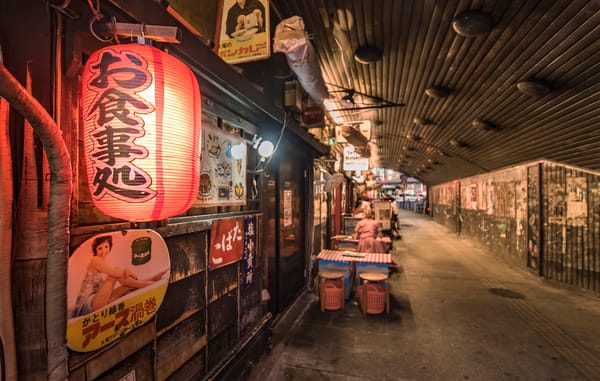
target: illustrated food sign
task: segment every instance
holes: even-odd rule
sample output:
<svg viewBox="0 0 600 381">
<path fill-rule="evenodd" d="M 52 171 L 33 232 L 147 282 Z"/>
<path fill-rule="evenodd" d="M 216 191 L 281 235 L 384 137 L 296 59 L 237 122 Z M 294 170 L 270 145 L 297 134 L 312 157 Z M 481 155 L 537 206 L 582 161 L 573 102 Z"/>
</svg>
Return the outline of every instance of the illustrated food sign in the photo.
<svg viewBox="0 0 600 381">
<path fill-rule="evenodd" d="M 68 265 L 67 298 L 68 311 L 67 322 L 67 345 L 73 350 L 80 352 L 94 351 L 126 335 L 136 328 L 146 323 L 155 315 L 163 300 L 168 286 L 170 270 L 170 261 L 166 243 L 156 231 L 142 229 L 121 231 L 97 235 L 83 242 L 70 257 Z"/>
<path fill-rule="evenodd" d="M 245 141 L 240 137 L 206 124 L 203 129 L 202 148 L 202 156 L 200 174 L 200 182 L 197 197 L 196 205 L 200 206 L 225 205 L 246 205 L 246 156 L 236 159 L 232 153 L 232 147 L 239 145 L 246 145 Z"/>
<path fill-rule="evenodd" d="M 160 220 L 185 212 L 195 201 L 199 182 L 201 125 L 201 94 L 195 75 L 186 65 L 172 56 L 151 46 L 138 44 L 124 44 L 106 47 L 93 53 L 86 62 L 82 75 L 81 104 L 84 146 L 88 184 L 94 206 L 109 216 L 130 221 Z"/>
<path fill-rule="evenodd" d="M 233 64 L 270 58 L 270 29 L 269 0 L 246 0 L 243 7 L 240 6 L 238 0 L 221 0 L 220 4 L 221 12 L 221 17 L 219 27 L 217 54 L 227 63 Z"/>
</svg>

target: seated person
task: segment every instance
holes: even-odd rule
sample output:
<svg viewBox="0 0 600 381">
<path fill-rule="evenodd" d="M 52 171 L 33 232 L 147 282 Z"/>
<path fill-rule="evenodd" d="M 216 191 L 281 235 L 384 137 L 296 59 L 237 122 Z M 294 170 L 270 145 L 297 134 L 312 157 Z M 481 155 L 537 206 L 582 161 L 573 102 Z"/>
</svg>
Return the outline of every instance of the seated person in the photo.
<svg viewBox="0 0 600 381">
<path fill-rule="evenodd" d="M 379 222 L 374 219 L 374 214 L 371 210 L 363 219 L 356 224 L 354 232 L 354 238 L 359 240 L 357 251 L 365 253 L 385 253 L 386 249 L 384 243 L 376 238 L 383 236 L 382 235 L 382 230 Z"/>
</svg>

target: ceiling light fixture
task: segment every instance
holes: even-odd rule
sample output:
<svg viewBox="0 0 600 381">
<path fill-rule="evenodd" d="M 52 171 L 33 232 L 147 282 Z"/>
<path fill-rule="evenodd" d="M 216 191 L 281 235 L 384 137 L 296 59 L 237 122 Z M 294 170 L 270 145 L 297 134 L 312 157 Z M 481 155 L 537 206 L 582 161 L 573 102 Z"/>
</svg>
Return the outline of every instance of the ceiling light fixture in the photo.
<svg viewBox="0 0 600 381">
<path fill-rule="evenodd" d="M 418 125 L 424 126 L 427 125 L 432 124 L 432 121 L 428 120 L 430 119 L 419 117 L 415 117 L 414 119 L 413 117 L 413 122 Z"/>
<path fill-rule="evenodd" d="M 517 89 L 524 94 L 530 96 L 537 97 L 541 97 L 547 94 L 552 90 L 549 84 L 542 80 L 536 79 L 526 79 L 528 80 L 523 80 L 517 83 Z"/>
<path fill-rule="evenodd" d="M 355 50 L 354 57 L 356 61 L 362 64 L 368 64 L 373 63 L 380 60 L 382 56 L 382 51 L 378 48 L 373 46 L 367 45 L 363 45 Z"/>
<path fill-rule="evenodd" d="M 475 10 L 468 10 L 454 17 L 452 24 L 452 26 L 455 32 L 460 35 L 466 37 L 474 37 L 488 33 L 492 30 L 493 24 L 493 19 L 489 14 Z"/>
<path fill-rule="evenodd" d="M 472 121 L 472 126 L 475 128 L 487 131 L 490 131 L 496 129 L 496 126 L 492 123 L 486 120 L 484 120 L 480 118 L 476 118 L 476 119 Z"/>
<path fill-rule="evenodd" d="M 341 98 L 342 103 L 348 105 L 354 105 L 354 95 L 355 91 L 351 89 L 352 90 L 348 90 L 346 95 Z"/>
<path fill-rule="evenodd" d="M 438 99 L 447 97 L 450 93 L 451 91 L 449 88 L 441 86 L 431 86 L 425 90 L 426 95 L 430 97 Z"/>
</svg>

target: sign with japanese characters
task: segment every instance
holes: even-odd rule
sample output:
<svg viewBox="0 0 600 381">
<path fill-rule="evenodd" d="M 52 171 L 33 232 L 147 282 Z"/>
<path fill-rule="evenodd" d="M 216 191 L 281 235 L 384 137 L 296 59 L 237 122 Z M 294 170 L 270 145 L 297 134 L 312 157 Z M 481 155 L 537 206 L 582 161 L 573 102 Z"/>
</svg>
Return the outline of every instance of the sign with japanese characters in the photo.
<svg viewBox="0 0 600 381">
<path fill-rule="evenodd" d="M 214 221 L 211 231 L 211 237 L 209 255 L 209 268 L 212 269 L 218 268 L 241 259 L 243 254 L 244 240 L 244 222 L 242 217 L 229 219 L 220 220 Z"/>
<path fill-rule="evenodd" d="M 86 352 L 97 350 L 127 334 L 148 321 L 155 315 L 163 300 L 168 286 L 170 270 L 170 261 L 166 243 L 158 233 L 152 230 L 140 229 L 106 233 L 94 236 L 82 243 L 70 257 L 68 265 L 67 298 L 68 313 L 67 320 L 67 344 L 73 351 Z"/>
<path fill-rule="evenodd" d="M 357 152 L 355 150 L 354 146 L 349 145 L 349 146 L 344 147 L 343 156 L 343 171 L 352 171 L 369 170 L 369 159 L 363 157 Z"/>
<path fill-rule="evenodd" d="M 216 127 L 205 125 L 203 129 L 202 148 L 202 156 L 200 174 L 200 182 L 197 199 L 195 205 L 199 206 L 246 205 L 246 156 L 237 159 L 231 150 L 236 146 L 246 145 L 245 141 L 240 137 L 229 133 Z"/>
<path fill-rule="evenodd" d="M 252 285 L 254 278 L 254 271 L 256 256 L 256 242 L 257 236 L 256 232 L 257 224 L 257 216 L 246 216 L 244 219 L 244 243 L 241 268 L 241 280 L 243 288 L 247 288 Z"/>
<path fill-rule="evenodd" d="M 269 0 L 221 0 L 220 5 L 220 9 L 221 17 L 219 25 L 217 53 L 224 61 L 230 64 L 234 64 L 265 59 L 270 57 L 270 31 Z"/>
<path fill-rule="evenodd" d="M 140 44 L 121 44 L 103 48 L 91 54 L 83 70 L 80 96 L 83 131 L 82 136 L 87 173 L 88 186 L 94 206 L 109 216 L 130 221 L 156 221 L 183 213 L 191 207 L 196 198 L 199 179 L 201 124 L 201 97 L 199 85 L 191 69 L 172 55 L 151 46 Z"/>
</svg>

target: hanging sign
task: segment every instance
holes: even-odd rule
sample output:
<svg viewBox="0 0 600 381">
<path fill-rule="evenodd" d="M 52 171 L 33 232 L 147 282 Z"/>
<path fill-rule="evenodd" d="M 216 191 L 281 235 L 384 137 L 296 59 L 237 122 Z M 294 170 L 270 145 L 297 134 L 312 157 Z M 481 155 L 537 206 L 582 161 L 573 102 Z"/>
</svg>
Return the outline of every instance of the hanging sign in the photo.
<svg viewBox="0 0 600 381">
<path fill-rule="evenodd" d="M 234 146 L 247 144 L 242 138 L 210 125 L 205 125 L 203 129 L 201 170 L 200 171 L 200 184 L 195 205 L 199 206 L 246 205 L 246 156 L 235 158 L 231 150 Z"/>
<path fill-rule="evenodd" d="M 270 25 L 269 0 L 247 0 L 243 1 L 235 0 L 220 0 L 221 18 L 219 27 L 217 53 L 224 61 L 230 64 L 234 64 L 265 59 L 270 58 Z"/>
<path fill-rule="evenodd" d="M 244 216 L 244 239 L 242 260 L 241 277 L 242 287 L 247 288 L 252 285 L 254 278 L 254 270 L 256 258 L 256 240 L 257 216 Z"/>
<path fill-rule="evenodd" d="M 353 146 L 345 146 L 343 154 L 343 171 L 354 171 L 369 170 L 369 159 L 363 157 L 357 152 Z"/>
<path fill-rule="evenodd" d="M 169 283 L 170 261 L 167 246 L 162 237 L 156 231 L 142 229 L 114 232 L 97 235 L 88 239 L 79 246 L 70 257 L 68 265 L 67 298 L 68 311 L 67 322 L 67 345 L 73 350 L 80 352 L 94 351 L 116 340 L 149 321 L 155 315 L 163 300 Z"/>
<path fill-rule="evenodd" d="M 160 220 L 185 212 L 196 199 L 199 178 L 201 126 L 201 94 L 195 75 L 186 65 L 171 55 L 148 45 L 136 44 L 125 44 L 106 47 L 95 52 L 89 57 L 83 70 L 81 92 L 81 105 L 84 146 L 88 185 L 94 206 L 109 216 L 130 221 Z"/>
<path fill-rule="evenodd" d="M 231 219 L 218 220 L 214 222 L 211 231 L 211 237 L 209 255 L 209 268 L 213 269 L 224 266 L 228 264 L 239 260 L 242 258 L 244 242 L 244 223 L 242 218 L 233 218 Z"/>
<path fill-rule="evenodd" d="M 321 107 L 312 105 L 303 109 L 301 115 L 301 119 L 303 127 L 309 127 L 322 126 L 324 121 L 324 113 Z"/>
<path fill-rule="evenodd" d="M 343 131 L 348 131 L 349 127 L 354 129 L 359 132 L 363 136 L 359 137 L 362 140 L 369 141 L 371 138 L 371 122 L 369 120 L 356 122 L 349 124 L 345 124 L 335 125 L 335 139 L 336 143 L 349 143 Z"/>
</svg>

